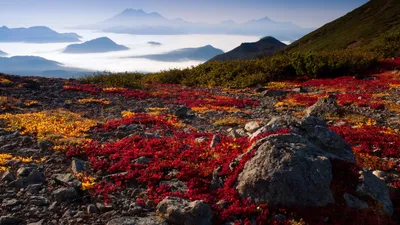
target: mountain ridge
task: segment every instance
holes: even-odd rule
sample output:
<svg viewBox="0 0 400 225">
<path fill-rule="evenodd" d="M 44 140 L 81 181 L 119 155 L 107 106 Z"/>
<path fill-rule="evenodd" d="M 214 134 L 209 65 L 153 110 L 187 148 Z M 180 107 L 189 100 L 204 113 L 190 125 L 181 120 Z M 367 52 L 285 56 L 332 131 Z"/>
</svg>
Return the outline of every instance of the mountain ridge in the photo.
<svg viewBox="0 0 400 225">
<path fill-rule="evenodd" d="M 243 43 L 239 46 L 230 51 L 220 55 L 217 55 L 209 61 L 217 61 L 240 60 L 249 60 L 271 55 L 280 50 L 286 47 L 286 45 L 273 37 L 269 36 L 263 38 L 256 42 L 248 43 Z"/>
<path fill-rule="evenodd" d="M 37 26 L 25 28 L 21 27 L 17 28 L 9 28 L 6 26 L 2 26 L 0 29 L 0 42 L 16 42 L 39 43 L 51 43 L 74 42 L 80 42 L 81 36 L 75 33 L 59 33 L 45 26 Z"/>
<path fill-rule="evenodd" d="M 90 71 L 76 68 L 65 67 L 62 63 L 55 61 L 36 56 L 14 56 L 12 57 L 0 57 L 0 73 L 5 73 L 26 76 L 39 76 L 67 78 L 72 77 L 77 77 L 88 73 Z"/>
</svg>

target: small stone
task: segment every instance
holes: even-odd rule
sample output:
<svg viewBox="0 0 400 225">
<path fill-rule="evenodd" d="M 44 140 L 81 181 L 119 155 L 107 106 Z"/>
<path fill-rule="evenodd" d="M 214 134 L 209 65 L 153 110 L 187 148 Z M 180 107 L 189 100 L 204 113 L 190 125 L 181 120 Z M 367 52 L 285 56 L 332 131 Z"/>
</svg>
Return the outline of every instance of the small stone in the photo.
<svg viewBox="0 0 400 225">
<path fill-rule="evenodd" d="M 265 91 L 268 89 L 263 87 L 259 87 L 254 90 L 256 93 L 260 93 Z"/>
<path fill-rule="evenodd" d="M 43 219 L 37 222 L 27 224 L 29 225 L 44 225 L 45 224 L 45 220 Z"/>
<path fill-rule="evenodd" d="M 59 202 L 68 201 L 74 200 L 75 199 L 79 197 L 79 196 L 75 188 L 73 187 L 63 187 L 65 188 L 60 188 L 54 191 L 53 192 L 52 194 L 55 200 Z"/>
<path fill-rule="evenodd" d="M 133 160 L 132 163 L 135 164 L 149 164 L 152 160 L 152 158 L 142 156 L 138 158 Z"/>
<path fill-rule="evenodd" d="M 287 95 L 287 91 L 283 90 L 267 90 L 263 92 L 262 95 L 264 97 L 282 97 Z"/>
<path fill-rule="evenodd" d="M 194 225 L 211 225 L 212 221 L 213 213 L 210 206 L 202 201 L 197 200 L 192 202 L 190 202 L 184 199 L 175 197 L 167 197 L 157 205 L 157 214 L 162 216 L 168 222 L 173 224 Z"/>
<path fill-rule="evenodd" d="M 50 204 L 50 202 L 47 198 L 40 196 L 32 196 L 30 200 L 30 203 L 37 206 L 45 206 Z"/>
<path fill-rule="evenodd" d="M 275 220 L 281 221 L 286 220 L 287 217 L 285 215 L 281 214 L 277 214 L 274 216 Z"/>
<path fill-rule="evenodd" d="M 255 121 L 254 121 L 247 123 L 245 126 L 245 130 L 249 132 L 253 132 L 260 128 L 260 125 Z"/>
<path fill-rule="evenodd" d="M 71 169 L 74 174 L 79 174 L 84 172 L 85 171 L 85 167 L 86 163 L 85 161 L 79 159 L 73 158 L 73 159 L 71 163 Z"/>
<path fill-rule="evenodd" d="M 36 169 L 34 169 L 29 175 L 26 180 L 27 180 L 27 185 L 34 184 L 40 184 L 44 182 L 45 182 L 46 179 L 44 173 L 40 172 Z"/>
<path fill-rule="evenodd" d="M 299 87 L 292 89 L 292 92 L 305 93 L 309 92 L 308 91 L 306 88 L 302 87 Z"/>
<path fill-rule="evenodd" d="M 19 203 L 21 202 L 16 199 L 11 199 L 7 200 L 4 200 L 2 205 L 5 207 L 13 207 L 19 204 L 21 204 Z"/>
<path fill-rule="evenodd" d="M 321 98 L 313 105 L 309 107 L 305 110 L 305 116 L 308 117 L 310 116 L 315 117 L 322 117 L 326 115 L 332 115 L 339 112 L 340 108 L 337 103 L 336 101 L 336 97 L 332 95 L 331 95 L 327 98 Z"/>
<path fill-rule="evenodd" d="M 29 175 L 35 168 L 31 167 L 22 167 L 18 169 L 16 175 L 17 173 L 17 177 L 25 177 Z"/>
<path fill-rule="evenodd" d="M 16 179 L 14 175 L 9 171 L 5 171 L 2 175 L 1 177 L 1 181 L 3 182 L 6 181 L 11 182 L 15 180 Z"/>
<path fill-rule="evenodd" d="M 195 139 L 196 144 L 197 143 L 201 143 L 207 140 L 205 139 L 207 138 L 201 137 L 199 137 Z"/>
<path fill-rule="evenodd" d="M 186 117 L 189 109 L 185 106 L 182 107 L 175 111 L 174 115 L 175 113 L 175 117 L 176 116 L 180 118 L 182 118 Z"/>
<path fill-rule="evenodd" d="M 231 128 L 229 128 L 227 132 L 228 132 L 227 136 L 233 138 L 239 138 L 240 136 L 236 131 L 235 129 Z"/>
<path fill-rule="evenodd" d="M 111 204 L 100 203 L 96 203 L 96 206 L 100 212 L 107 212 L 112 210 L 113 208 Z"/>
<path fill-rule="evenodd" d="M 210 144 L 210 148 L 214 148 L 221 140 L 220 136 L 216 135 L 214 135 Z"/>
<path fill-rule="evenodd" d="M 67 173 L 65 174 L 55 174 L 51 177 L 58 183 L 64 185 L 71 185 L 78 181 L 79 182 L 71 173 Z"/>
<path fill-rule="evenodd" d="M 52 144 L 50 142 L 46 141 L 40 141 L 39 146 L 39 148 L 43 151 L 48 151 L 52 146 Z"/>
<path fill-rule="evenodd" d="M 48 210 L 53 211 L 55 208 L 56 210 L 56 208 L 58 204 L 57 202 L 53 202 L 49 207 Z"/>
<path fill-rule="evenodd" d="M 43 189 L 43 185 L 41 184 L 31 184 L 33 185 L 28 185 L 26 189 L 25 189 L 27 193 L 33 194 L 37 194 Z"/>
<path fill-rule="evenodd" d="M 98 212 L 98 211 L 97 207 L 93 204 L 91 204 L 87 206 L 87 213 L 90 214 L 94 214 Z"/>
<path fill-rule="evenodd" d="M 248 136 L 248 135 L 244 129 L 240 128 L 238 129 L 236 129 L 236 133 L 240 135 L 241 137 L 245 137 Z"/>
<path fill-rule="evenodd" d="M 386 176 L 386 173 L 384 171 L 378 170 L 376 170 L 372 172 L 375 176 L 382 180 L 385 180 Z"/>
</svg>

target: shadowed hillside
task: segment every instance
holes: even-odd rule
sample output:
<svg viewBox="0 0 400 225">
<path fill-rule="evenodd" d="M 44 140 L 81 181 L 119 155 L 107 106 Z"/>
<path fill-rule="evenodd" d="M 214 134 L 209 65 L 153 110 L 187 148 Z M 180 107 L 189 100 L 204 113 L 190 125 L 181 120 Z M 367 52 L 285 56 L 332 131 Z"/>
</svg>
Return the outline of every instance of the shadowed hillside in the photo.
<svg viewBox="0 0 400 225">
<path fill-rule="evenodd" d="M 327 24 L 290 45 L 287 50 L 291 52 L 298 51 L 310 51 L 333 50 L 350 48 L 355 47 L 363 47 L 380 38 L 400 28 L 400 1 L 394 0 L 372 0 L 344 16 L 332 22 Z"/>
<path fill-rule="evenodd" d="M 219 55 L 211 59 L 210 61 L 217 61 L 238 60 L 243 60 L 256 59 L 265 56 L 271 55 L 287 46 L 278 40 L 272 37 L 265 37 L 254 43 L 243 43 L 238 47 L 224 54 Z"/>
</svg>

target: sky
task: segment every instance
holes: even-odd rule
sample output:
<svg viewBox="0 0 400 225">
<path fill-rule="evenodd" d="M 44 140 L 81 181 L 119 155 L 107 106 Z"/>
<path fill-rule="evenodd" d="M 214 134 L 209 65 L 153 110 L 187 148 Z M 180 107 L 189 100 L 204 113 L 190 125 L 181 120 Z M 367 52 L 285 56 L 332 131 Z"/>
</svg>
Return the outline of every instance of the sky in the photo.
<svg viewBox="0 0 400 225">
<path fill-rule="evenodd" d="M 287 21 L 292 22 L 302 27 L 311 28 L 317 28 L 345 14 L 367 2 L 369 0 L 251 0 L 0 0 L 0 26 L 5 25 L 11 27 L 23 27 L 41 25 L 49 26 L 53 28 L 62 28 L 79 25 L 91 24 L 104 20 L 113 16 L 127 8 L 142 9 L 147 12 L 157 12 L 167 18 L 182 18 L 188 21 L 197 22 L 217 23 L 222 21 L 231 19 L 237 22 L 243 22 L 252 19 L 262 18 L 266 16 L 277 21 Z"/>
</svg>

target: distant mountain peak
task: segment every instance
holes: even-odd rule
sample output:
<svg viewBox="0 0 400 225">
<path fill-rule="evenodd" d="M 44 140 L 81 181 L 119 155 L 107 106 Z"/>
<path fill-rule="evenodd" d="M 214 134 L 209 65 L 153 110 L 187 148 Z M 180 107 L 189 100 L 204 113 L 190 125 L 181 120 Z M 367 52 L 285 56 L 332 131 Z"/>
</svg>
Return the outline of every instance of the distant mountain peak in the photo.
<svg viewBox="0 0 400 225">
<path fill-rule="evenodd" d="M 265 21 L 273 21 L 267 16 L 264 17 L 258 20 Z"/>
<path fill-rule="evenodd" d="M 97 53 L 106 52 L 117 51 L 128 50 L 129 48 L 125 46 L 121 45 L 119 45 L 107 37 L 101 37 L 83 43 L 81 44 L 76 44 L 68 45 L 66 49 L 62 52 L 67 53 Z"/>
<path fill-rule="evenodd" d="M 148 13 L 141 9 L 137 9 L 130 8 L 126 9 L 119 14 L 117 15 L 120 16 L 147 16 L 163 18 L 158 12 L 154 12 Z"/>
<path fill-rule="evenodd" d="M 128 8 L 124 10 L 121 14 L 136 13 L 145 13 L 142 9 L 138 9 Z"/>
<path fill-rule="evenodd" d="M 268 36 L 261 38 L 260 41 L 270 41 L 281 42 L 275 38 L 271 36 Z"/>
</svg>

